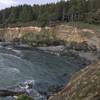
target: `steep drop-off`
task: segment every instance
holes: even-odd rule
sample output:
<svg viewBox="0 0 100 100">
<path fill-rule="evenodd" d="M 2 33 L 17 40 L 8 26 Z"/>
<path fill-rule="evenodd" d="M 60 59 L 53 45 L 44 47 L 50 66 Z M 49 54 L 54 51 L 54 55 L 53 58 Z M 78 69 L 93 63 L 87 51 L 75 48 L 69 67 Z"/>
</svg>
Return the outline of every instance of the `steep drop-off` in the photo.
<svg viewBox="0 0 100 100">
<path fill-rule="evenodd" d="M 22 27 L 8 28 L 1 28 L 0 31 L 0 39 L 3 40 L 4 38 L 4 40 L 9 42 L 10 41 L 11 41 L 15 38 L 22 38 L 20 37 L 24 34 L 22 33 L 36 32 L 40 32 L 41 30 L 41 28 L 39 27 L 35 27 L 29 26 L 31 27 Z"/>
<path fill-rule="evenodd" d="M 89 25 L 87 26 L 89 27 L 84 27 L 84 25 L 77 26 L 76 24 L 76 27 L 72 25 L 64 24 L 59 24 L 61 25 L 57 25 L 53 27 L 47 27 L 43 28 L 39 27 L 35 27 L 31 26 L 27 27 L 23 27 L 7 28 L 1 28 L 0 31 L 0 40 L 11 41 L 16 38 L 20 38 L 19 39 L 22 37 L 23 33 L 31 33 L 33 34 L 31 38 L 33 39 L 30 39 L 34 41 L 34 33 L 37 34 L 39 34 L 41 37 L 41 31 L 43 34 L 44 30 L 43 32 L 44 28 L 45 30 L 49 30 L 51 32 L 50 34 L 53 33 L 54 33 L 55 36 L 57 40 L 62 40 L 69 43 L 73 42 L 78 43 L 86 42 L 90 45 L 94 45 L 98 48 L 100 48 L 100 34 L 99 36 L 100 31 L 100 27 Z M 49 34 L 48 36 L 47 38 L 51 36 Z M 97 28 L 94 28 L 95 27 Z M 41 38 L 40 39 L 41 41 Z"/>
<path fill-rule="evenodd" d="M 3 39 L 5 39 L 5 41 L 10 41 L 14 39 L 15 38 L 21 38 L 22 34 L 25 33 L 31 33 L 29 32 L 33 33 L 40 32 L 43 30 L 41 29 L 49 30 L 54 33 L 59 40 L 64 40 L 68 42 L 73 42 L 74 41 L 79 43 L 85 41 L 87 41 L 87 38 L 83 36 L 81 36 L 81 34 L 77 31 L 80 29 L 75 28 L 75 30 L 72 26 L 64 25 L 58 25 L 54 27 L 47 27 L 43 28 L 39 27 L 31 27 L 33 26 L 26 27 L 22 27 L 8 28 L 1 28 L 0 31 L 0 37 L 1 41 Z"/>
</svg>

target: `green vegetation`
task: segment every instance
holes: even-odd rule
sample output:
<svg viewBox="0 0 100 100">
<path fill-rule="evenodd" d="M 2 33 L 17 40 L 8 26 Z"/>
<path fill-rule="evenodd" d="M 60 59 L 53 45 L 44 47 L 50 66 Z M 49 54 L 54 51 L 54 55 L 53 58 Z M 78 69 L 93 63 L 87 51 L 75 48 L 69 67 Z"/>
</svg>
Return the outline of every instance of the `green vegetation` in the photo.
<svg viewBox="0 0 100 100">
<path fill-rule="evenodd" d="M 16 99 L 19 100 L 34 100 L 34 99 L 26 95 L 21 95 Z"/>
<path fill-rule="evenodd" d="M 77 74 L 73 76 L 73 77 L 70 82 L 61 93 L 58 94 L 53 97 L 54 98 L 48 99 L 51 100 L 100 100 L 100 62 L 99 64 L 100 60 L 98 63 L 94 64 L 93 64 L 89 66 L 84 69 L 83 69 L 79 72 L 77 72 Z"/>
<path fill-rule="evenodd" d="M 90 23 L 99 24 L 100 22 L 100 0 L 70 0 L 66 1 L 62 0 L 61 1 L 55 4 L 56 3 L 41 5 L 35 5 L 31 6 L 27 5 L 22 5 L 15 7 L 8 8 L 0 11 L 0 27 L 4 27 L 8 26 L 12 27 L 17 26 L 22 26 L 35 25 L 39 26 L 52 25 L 52 22 L 57 23 L 55 22 L 60 22 L 67 21 L 65 22 L 76 21 L 82 21 Z"/>
<path fill-rule="evenodd" d="M 56 34 L 54 32 L 47 30 L 43 29 L 41 32 L 33 33 L 23 33 L 22 37 L 21 38 L 22 43 L 26 43 L 33 47 L 34 46 L 44 46 L 57 45 L 62 44 L 65 42 L 58 40 L 57 41 Z"/>
</svg>

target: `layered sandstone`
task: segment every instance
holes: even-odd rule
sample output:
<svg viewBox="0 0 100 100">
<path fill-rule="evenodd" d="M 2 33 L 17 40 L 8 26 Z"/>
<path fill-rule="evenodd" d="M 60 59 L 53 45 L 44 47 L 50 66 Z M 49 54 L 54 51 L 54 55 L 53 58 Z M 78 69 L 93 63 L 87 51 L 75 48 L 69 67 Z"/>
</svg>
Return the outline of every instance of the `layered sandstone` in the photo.
<svg viewBox="0 0 100 100">
<path fill-rule="evenodd" d="M 31 32 L 40 32 L 41 30 L 41 28 L 39 27 L 35 27 L 29 26 L 31 27 L 22 27 L 8 28 L 1 28 L 0 31 L 0 37 L 1 41 L 3 39 L 6 41 L 11 41 L 15 38 L 22 38 L 20 37 L 24 34 L 22 33 Z"/>
</svg>

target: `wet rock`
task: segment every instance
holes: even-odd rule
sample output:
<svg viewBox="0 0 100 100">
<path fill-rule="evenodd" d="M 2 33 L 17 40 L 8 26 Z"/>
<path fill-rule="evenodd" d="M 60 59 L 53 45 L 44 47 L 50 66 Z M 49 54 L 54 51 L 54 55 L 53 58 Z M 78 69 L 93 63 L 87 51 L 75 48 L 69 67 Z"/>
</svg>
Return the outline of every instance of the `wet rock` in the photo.
<svg viewBox="0 0 100 100">
<path fill-rule="evenodd" d="M 25 94 L 25 91 L 16 91 L 8 89 L 1 89 L 0 92 L 0 97 L 12 96 L 16 96 L 20 95 Z"/>
</svg>

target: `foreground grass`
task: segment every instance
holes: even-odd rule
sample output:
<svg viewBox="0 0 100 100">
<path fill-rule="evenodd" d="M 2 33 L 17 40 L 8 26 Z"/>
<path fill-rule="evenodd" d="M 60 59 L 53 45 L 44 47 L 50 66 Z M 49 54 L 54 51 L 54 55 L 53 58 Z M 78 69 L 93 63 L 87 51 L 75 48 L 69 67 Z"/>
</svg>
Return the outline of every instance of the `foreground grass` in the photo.
<svg viewBox="0 0 100 100">
<path fill-rule="evenodd" d="M 100 31 L 100 24 L 91 24 L 83 22 L 71 22 L 69 23 L 65 23 L 65 24 L 73 26 L 74 25 L 78 27 L 79 28 L 84 29 L 82 28 L 95 29 L 99 29 Z"/>
<path fill-rule="evenodd" d="M 70 82 L 65 88 L 64 90 L 60 92 L 55 96 L 48 100 L 100 100 L 100 60 L 98 63 L 88 66 L 84 69 L 79 72 L 74 76 Z"/>
<path fill-rule="evenodd" d="M 34 99 L 26 95 L 22 95 L 18 96 L 17 100 L 34 100 Z"/>
</svg>

